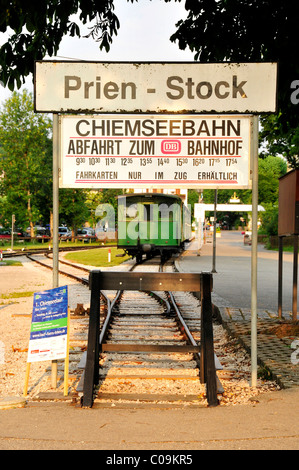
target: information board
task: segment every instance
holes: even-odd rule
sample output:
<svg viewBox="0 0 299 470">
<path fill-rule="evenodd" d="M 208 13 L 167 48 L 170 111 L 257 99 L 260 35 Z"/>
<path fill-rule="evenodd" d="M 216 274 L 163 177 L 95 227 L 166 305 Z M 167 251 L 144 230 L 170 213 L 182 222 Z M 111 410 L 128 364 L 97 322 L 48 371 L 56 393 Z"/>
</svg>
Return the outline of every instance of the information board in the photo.
<svg viewBox="0 0 299 470">
<path fill-rule="evenodd" d="M 60 160 L 60 188 L 219 188 L 232 189 L 250 187 L 251 116 L 241 115 L 126 115 L 100 115 L 60 116 L 61 151 Z"/>
<path fill-rule="evenodd" d="M 32 318 L 28 351 L 28 357 L 27 362 L 30 363 L 41 361 L 63 359 L 67 357 L 67 336 L 68 314 L 68 288 L 66 286 L 40 292 L 34 294 Z"/>
</svg>

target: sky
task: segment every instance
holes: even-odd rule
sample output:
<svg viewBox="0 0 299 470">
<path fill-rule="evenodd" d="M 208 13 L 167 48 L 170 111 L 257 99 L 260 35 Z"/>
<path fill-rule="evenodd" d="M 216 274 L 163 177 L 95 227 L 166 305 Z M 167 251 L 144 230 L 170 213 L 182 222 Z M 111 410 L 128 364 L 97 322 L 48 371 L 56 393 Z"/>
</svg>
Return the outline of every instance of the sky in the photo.
<svg viewBox="0 0 299 470">
<path fill-rule="evenodd" d="M 115 0 L 115 12 L 120 22 L 120 29 L 118 35 L 114 39 L 109 53 L 100 50 L 97 42 L 93 39 L 67 37 L 63 39 L 57 56 L 45 57 L 44 60 L 69 60 L 112 61 L 155 61 L 162 62 L 193 61 L 193 55 L 189 50 L 181 51 L 176 43 L 171 43 L 169 38 L 176 30 L 175 24 L 181 19 L 186 18 L 187 13 L 184 7 L 185 2 L 178 3 L 174 2 L 166 3 L 162 0 L 140 0 L 133 4 L 124 0 Z M 11 91 L 0 86 L 0 104 L 11 96 Z M 18 92 L 25 88 L 33 92 L 32 75 Z M 89 33 L 88 25 L 84 25 L 81 30 L 81 36 Z M 5 35 L 0 33 L 0 44 L 4 43 Z"/>
</svg>

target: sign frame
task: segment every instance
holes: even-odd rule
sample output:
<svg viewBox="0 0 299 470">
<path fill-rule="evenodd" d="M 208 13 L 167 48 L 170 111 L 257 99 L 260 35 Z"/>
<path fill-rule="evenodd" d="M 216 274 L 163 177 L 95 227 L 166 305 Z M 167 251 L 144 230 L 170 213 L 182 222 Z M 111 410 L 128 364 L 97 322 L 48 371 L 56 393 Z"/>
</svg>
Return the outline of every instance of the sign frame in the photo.
<svg viewBox="0 0 299 470">
<path fill-rule="evenodd" d="M 59 184 L 60 188 L 85 188 L 89 189 L 130 187 L 136 189 L 155 188 L 246 189 L 251 189 L 252 115 L 244 115 L 165 115 L 114 115 L 59 115 L 60 137 L 60 177 Z M 128 151 L 137 141 L 148 144 L 148 157 L 133 149 L 131 158 Z M 227 155 L 221 149 L 221 155 L 215 154 L 209 155 L 209 149 L 228 147 L 227 143 L 236 151 L 236 155 L 230 150 L 231 155 Z M 164 151 L 163 147 L 166 142 L 171 146 L 171 142 L 178 144 L 176 150 Z M 143 123 L 146 131 L 153 133 L 152 137 L 140 136 Z M 195 146 L 205 149 L 207 154 L 201 155 L 195 150 Z M 112 124 L 116 124 L 114 131 L 115 135 L 111 135 Z M 172 129 L 170 136 L 168 130 Z"/>
<path fill-rule="evenodd" d="M 267 64 L 272 66 L 272 74 L 268 75 L 266 79 L 265 89 L 268 93 L 271 87 L 270 98 L 271 103 L 268 107 L 259 102 L 261 95 L 256 98 L 260 105 L 238 109 L 234 106 L 229 109 L 222 106 L 218 109 L 212 106 L 200 110 L 195 104 L 190 111 L 187 105 L 171 111 L 172 113 L 191 114 L 253 114 L 252 130 L 251 167 L 250 171 L 252 183 L 252 222 L 253 220 L 251 263 L 251 360 L 252 364 L 251 369 L 252 386 L 256 388 L 257 382 L 257 234 L 258 180 L 258 114 L 276 113 L 278 108 L 277 104 L 278 100 L 277 86 L 278 74 L 278 64 L 273 62 L 245 62 L 237 64 L 229 62 L 217 64 L 225 68 L 247 66 L 254 64 L 262 69 Z M 51 62 L 56 69 L 63 63 L 74 64 L 78 61 L 59 62 L 47 61 L 36 61 L 34 67 L 34 111 L 39 112 L 53 113 L 53 207 L 54 219 L 53 228 L 55 232 L 53 240 L 53 284 L 55 288 L 58 280 L 58 202 L 59 198 L 58 169 L 58 140 L 59 134 L 58 115 L 63 112 L 92 114 L 97 113 L 136 113 L 148 112 L 161 114 L 166 112 L 171 113 L 166 109 L 144 110 L 136 108 L 130 109 L 126 108 L 107 110 L 102 109 L 96 110 L 93 105 L 92 110 L 85 106 L 77 105 L 76 109 L 58 107 L 53 105 L 53 90 L 47 88 L 38 75 L 37 70 L 41 63 L 46 64 Z M 205 100 L 209 97 L 209 85 L 202 89 L 207 81 L 201 79 L 201 85 L 196 85 L 196 94 Z M 226 80 L 221 79 L 218 83 L 218 94 L 222 103 L 228 89 Z M 50 104 L 46 106 L 40 106 L 40 95 L 39 86 L 44 88 L 43 92 L 50 96 Z M 244 79 L 239 78 L 231 83 L 236 96 L 243 88 Z M 118 91 L 114 85 L 107 87 L 105 91 L 107 99 L 113 99 L 113 92 Z M 182 82 L 175 79 L 171 83 L 171 89 L 181 93 L 179 86 Z M 79 81 L 74 81 L 70 86 L 68 81 L 68 91 L 79 89 Z M 188 62 L 197 66 L 210 66 L 214 63 L 203 64 L 196 62 Z M 189 76 L 187 80 L 188 94 L 191 89 L 192 76 L 190 83 Z M 135 62 L 133 67 L 140 66 L 146 62 Z M 253 87 L 253 95 L 255 94 L 257 82 L 255 79 Z M 91 62 L 80 61 L 79 63 L 88 66 Z M 132 62 L 118 62 L 117 64 L 132 64 Z M 104 62 L 102 64 L 107 66 L 113 62 Z M 173 63 L 181 66 L 187 62 Z M 152 67 L 156 62 L 146 63 Z M 46 74 L 49 81 L 51 74 Z M 216 94 L 216 84 L 213 90 Z M 147 89 L 148 94 L 153 93 Z M 243 98 L 247 97 L 245 92 Z M 87 81 L 87 90 L 89 86 Z M 169 63 L 160 64 L 165 65 Z"/>
</svg>

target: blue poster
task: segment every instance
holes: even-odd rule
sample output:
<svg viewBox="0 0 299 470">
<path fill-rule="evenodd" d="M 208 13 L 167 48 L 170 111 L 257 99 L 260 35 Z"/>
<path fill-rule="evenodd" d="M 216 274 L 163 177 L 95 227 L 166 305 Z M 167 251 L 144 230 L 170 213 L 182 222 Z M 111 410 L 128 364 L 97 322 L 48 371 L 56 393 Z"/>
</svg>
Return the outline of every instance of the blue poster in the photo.
<svg viewBox="0 0 299 470">
<path fill-rule="evenodd" d="M 27 362 L 35 362 L 45 360 L 54 360 L 66 357 L 68 316 L 68 290 L 67 285 L 49 290 L 38 292 L 34 294 L 32 319 L 31 326 Z"/>
</svg>

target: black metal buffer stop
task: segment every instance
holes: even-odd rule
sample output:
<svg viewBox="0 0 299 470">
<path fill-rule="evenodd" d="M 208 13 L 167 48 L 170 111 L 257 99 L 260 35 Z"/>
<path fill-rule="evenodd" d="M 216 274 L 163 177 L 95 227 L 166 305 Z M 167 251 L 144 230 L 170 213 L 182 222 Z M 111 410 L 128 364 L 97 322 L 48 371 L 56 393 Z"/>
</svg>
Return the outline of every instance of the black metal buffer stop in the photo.
<svg viewBox="0 0 299 470">
<path fill-rule="evenodd" d="M 99 356 L 102 351 L 119 351 L 157 352 L 200 353 L 200 382 L 206 384 L 208 406 L 215 406 L 219 404 L 217 397 L 217 380 L 215 362 L 212 317 L 212 306 L 211 295 L 213 278 L 211 273 L 165 273 L 103 272 L 98 269 L 90 272 L 89 283 L 91 293 L 90 312 L 87 353 L 84 381 L 82 403 L 83 407 L 92 407 L 94 399 L 94 388 L 99 382 Z M 100 334 L 100 292 L 112 290 L 156 291 L 181 291 L 194 292 L 201 301 L 201 337 L 200 346 L 192 344 L 183 346 L 139 345 L 122 345 L 104 344 L 104 335 Z"/>
</svg>

